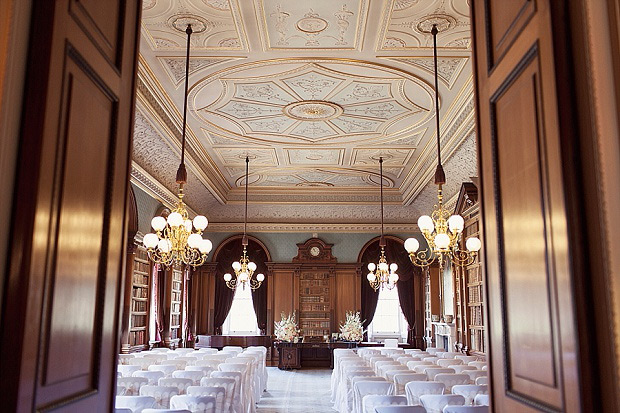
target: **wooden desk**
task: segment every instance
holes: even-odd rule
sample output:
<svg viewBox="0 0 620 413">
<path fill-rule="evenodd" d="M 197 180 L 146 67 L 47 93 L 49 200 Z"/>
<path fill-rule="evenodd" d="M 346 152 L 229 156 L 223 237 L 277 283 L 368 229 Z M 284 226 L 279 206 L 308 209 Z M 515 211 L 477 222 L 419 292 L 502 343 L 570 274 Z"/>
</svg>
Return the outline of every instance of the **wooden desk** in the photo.
<svg viewBox="0 0 620 413">
<path fill-rule="evenodd" d="M 357 348 L 359 343 L 347 343 L 343 342 L 325 343 L 287 343 L 275 342 L 274 346 L 278 351 L 278 367 L 281 369 L 297 369 L 307 367 L 320 367 L 333 368 L 333 349 L 338 348 Z"/>
</svg>

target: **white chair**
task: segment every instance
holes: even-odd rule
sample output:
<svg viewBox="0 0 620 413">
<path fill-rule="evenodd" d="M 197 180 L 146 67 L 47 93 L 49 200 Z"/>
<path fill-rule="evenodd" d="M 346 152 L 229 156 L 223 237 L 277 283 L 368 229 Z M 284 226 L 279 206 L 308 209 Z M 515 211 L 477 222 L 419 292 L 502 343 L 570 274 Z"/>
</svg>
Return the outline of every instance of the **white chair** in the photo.
<svg viewBox="0 0 620 413">
<path fill-rule="evenodd" d="M 462 355 L 462 353 L 456 352 L 442 352 L 442 354 L 441 355 L 437 354 L 438 356 L 439 357 L 445 359 L 455 359 L 457 355 L 458 356 Z"/>
<path fill-rule="evenodd" d="M 405 354 L 404 349 L 396 348 L 381 348 L 380 351 L 381 354 L 386 356 L 393 357 L 396 355 L 400 356 L 401 355 Z"/>
<path fill-rule="evenodd" d="M 375 377 L 375 373 L 369 368 L 357 369 L 359 368 L 352 367 L 345 370 L 339 384 L 339 387 L 335 399 L 334 408 L 339 411 L 350 412 L 353 408 L 353 379 L 358 378 L 362 378 Z"/>
<path fill-rule="evenodd" d="M 428 413 L 442 413 L 445 406 L 451 405 L 455 405 L 460 406 L 464 405 L 465 401 L 464 397 L 460 395 L 445 394 L 443 395 L 424 395 L 420 396 L 420 400 L 421 404 L 425 407 Z"/>
<path fill-rule="evenodd" d="M 443 348 L 431 347 L 427 347 L 425 351 L 430 354 L 434 354 L 438 352 L 443 352 L 447 351 Z"/>
<path fill-rule="evenodd" d="M 451 390 L 451 394 L 457 394 L 462 395 L 465 399 L 465 405 L 473 405 L 474 398 L 479 394 L 488 394 L 488 386 L 484 385 L 454 385 Z"/>
<path fill-rule="evenodd" d="M 449 367 L 455 370 L 455 373 L 462 373 L 467 370 L 474 371 L 478 370 L 473 366 L 465 365 L 453 365 Z"/>
<path fill-rule="evenodd" d="M 450 367 L 463 364 L 463 361 L 458 359 L 442 358 L 444 359 L 441 359 L 437 360 L 437 365 L 441 367 Z"/>
<path fill-rule="evenodd" d="M 177 370 L 172 373 L 172 377 L 175 378 L 184 378 L 193 380 L 194 384 L 195 385 L 199 385 L 200 381 L 204 374 L 200 371 L 193 371 Z"/>
<path fill-rule="evenodd" d="M 467 364 L 471 362 L 479 360 L 478 359 L 478 357 L 474 356 L 470 356 L 459 354 L 461 355 L 457 355 L 453 358 L 462 360 L 465 363 L 463 364 Z"/>
<path fill-rule="evenodd" d="M 194 363 L 199 360 L 198 359 L 197 357 L 186 356 L 182 356 L 174 359 L 174 360 L 179 361 L 184 361 L 186 362 L 186 366 L 190 366 L 196 364 Z"/>
<path fill-rule="evenodd" d="M 170 401 L 170 407 L 176 409 L 184 409 L 188 410 L 193 413 L 215 413 L 215 407 L 216 401 L 214 397 L 210 396 L 197 396 L 181 395 L 177 395 L 172 397 Z"/>
<path fill-rule="evenodd" d="M 135 371 L 132 376 L 135 377 L 142 377 L 147 379 L 149 385 L 157 385 L 159 379 L 164 377 L 165 376 L 163 372 L 157 371 Z"/>
<path fill-rule="evenodd" d="M 443 413 L 488 413 L 489 411 L 488 406 L 449 406 L 444 406 Z"/>
<path fill-rule="evenodd" d="M 385 377 L 385 373 L 387 369 L 391 369 L 398 366 L 398 367 L 402 366 L 398 362 L 391 360 L 389 361 L 380 361 L 376 363 L 375 368 L 375 372 L 380 376 Z"/>
<path fill-rule="evenodd" d="M 404 372 L 394 375 L 395 395 L 405 395 L 405 386 L 408 382 L 415 381 L 427 381 L 427 374 L 421 374 L 410 372 L 407 373 Z"/>
<path fill-rule="evenodd" d="M 158 348 L 154 348 L 151 350 L 149 351 L 154 352 L 167 353 L 171 351 L 170 349 L 162 347 L 156 347 Z"/>
<path fill-rule="evenodd" d="M 197 367 L 209 367 L 215 370 L 217 370 L 219 366 L 222 362 L 214 360 L 199 360 L 195 362 L 194 366 Z"/>
<path fill-rule="evenodd" d="M 432 367 L 434 368 L 429 368 L 424 371 L 427 375 L 429 379 L 429 381 L 434 381 L 436 376 L 439 374 L 454 374 L 455 370 L 451 368 L 444 368 Z"/>
<path fill-rule="evenodd" d="M 165 355 L 167 354 L 156 353 L 152 353 L 150 354 L 144 354 L 142 357 L 146 359 L 154 360 L 155 362 L 159 363 L 164 360 L 166 360 L 169 358 Z"/>
<path fill-rule="evenodd" d="M 136 357 L 132 354 L 119 354 L 118 360 L 118 364 L 121 365 L 128 365 L 128 361 L 131 359 L 135 358 Z"/>
<path fill-rule="evenodd" d="M 239 388 L 241 408 L 246 411 L 251 410 L 253 405 L 251 383 L 249 379 L 250 370 L 250 366 L 246 363 L 224 363 L 219 366 L 220 371 L 233 371 L 238 372 L 242 374 L 240 382 L 242 383 Z"/>
<path fill-rule="evenodd" d="M 155 398 L 148 396 L 116 396 L 115 401 L 115 409 L 128 409 L 135 413 L 141 413 L 143 409 L 147 408 L 151 408 L 155 406 Z"/>
<path fill-rule="evenodd" d="M 389 339 L 385 339 L 384 342 L 384 347 L 389 348 L 398 348 L 398 339 L 395 339 L 391 338 Z"/>
<path fill-rule="evenodd" d="M 190 366 L 192 365 L 185 367 L 185 371 L 198 371 L 202 373 L 203 377 L 209 377 L 211 372 L 215 371 L 216 370 L 212 367 L 208 366 Z"/>
<path fill-rule="evenodd" d="M 385 382 L 371 381 L 361 381 L 357 382 L 354 382 L 353 386 L 354 390 L 354 413 L 362 413 L 362 401 L 365 396 L 372 395 L 393 395 L 394 387 L 392 383 Z"/>
<path fill-rule="evenodd" d="M 161 365 L 171 365 L 176 366 L 176 370 L 184 370 L 188 363 L 184 360 L 175 359 L 171 359 L 169 360 L 164 360 L 159 363 Z"/>
<path fill-rule="evenodd" d="M 142 413 L 191 413 L 191 411 L 184 409 L 149 409 L 151 408 L 142 410 Z"/>
<path fill-rule="evenodd" d="M 187 355 L 192 354 L 196 352 L 196 350 L 192 348 L 178 348 L 175 350 L 173 350 L 177 353 L 182 353 L 180 354 Z"/>
<path fill-rule="evenodd" d="M 475 379 L 475 384 L 478 385 L 488 385 L 488 377 L 486 376 L 480 376 Z"/>
<path fill-rule="evenodd" d="M 438 368 L 436 365 L 432 364 L 427 364 L 423 365 L 418 365 L 412 368 L 415 373 L 422 373 L 426 374 L 426 371 L 429 369 L 434 369 Z"/>
<path fill-rule="evenodd" d="M 362 413 L 375 413 L 375 409 L 380 406 L 391 406 L 398 405 L 403 406 L 407 405 L 407 399 L 405 396 L 383 395 L 365 395 L 362 400 Z"/>
<path fill-rule="evenodd" d="M 439 360 L 439 358 L 437 356 L 431 355 L 422 359 L 422 361 L 427 361 L 432 363 L 436 365 L 437 364 L 437 360 Z"/>
<path fill-rule="evenodd" d="M 426 413 L 426 409 L 422 406 L 415 406 L 408 405 L 404 406 L 379 406 L 374 410 L 378 413 Z"/>
<path fill-rule="evenodd" d="M 203 377 L 200 382 L 200 386 L 205 387 L 219 387 L 224 388 L 225 392 L 225 396 L 222 409 L 223 412 L 231 412 L 236 382 L 236 380 L 232 378 L 220 377 Z"/>
<path fill-rule="evenodd" d="M 405 354 L 409 354 L 415 356 L 429 355 L 430 353 L 427 352 L 420 349 L 405 349 Z"/>
<path fill-rule="evenodd" d="M 435 365 L 431 362 L 423 361 L 409 361 L 406 363 L 407 367 L 411 370 L 414 370 L 416 366 L 424 365 L 429 366 L 433 366 Z"/>
<path fill-rule="evenodd" d="M 446 392 L 451 392 L 452 387 L 456 385 L 464 385 L 472 383 L 469 376 L 465 374 L 447 373 L 441 373 L 443 374 L 438 374 L 434 377 L 434 381 L 444 383 L 446 388 Z"/>
<path fill-rule="evenodd" d="M 393 382 L 394 382 L 394 376 L 397 374 L 405 373 L 409 373 L 411 371 L 405 366 L 393 366 L 393 368 L 391 369 L 384 369 L 386 370 L 384 374 L 383 375 L 388 381 Z"/>
<path fill-rule="evenodd" d="M 474 405 L 479 406 L 489 406 L 489 395 L 487 394 L 480 394 L 474 397 Z"/>
<path fill-rule="evenodd" d="M 442 395 L 445 390 L 445 384 L 437 382 L 432 382 L 412 381 L 405 384 L 405 393 L 408 400 L 408 404 L 413 405 L 417 405 L 421 404 L 420 399 L 421 395 Z"/>
<path fill-rule="evenodd" d="M 469 362 L 468 365 L 473 366 L 480 370 L 487 366 L 486 362 L 482 361 L 472 361 L 474 362 Z"/>
<path fill-rule="evenodd" d="M 239 413 L 242 411 L 241 390 L 242 380 L 243 376 L 241 372 L 231 371 L 215 371 L 211 373 L 211 377 L 219 379 L 224 378 L 229 378 L 235 380 L 235 386 L 233 391 L 233 395 L 231 405 L 231 412 L 235 412 Z"/>
<path fill-rule="evenodd" d="M 467 374 L 474 383 L 479 377 L 485 377 L 488 375 L 487 371 L 477 370 L 465 370 L 460 373 L 462 374 Z"/>
<path fill-rule="evenodd" d="M 121 408 L 115 408 L 114 411 L 114 413 L 132 413 L 132 411 L 131 409 Z M 148 409 L 145 409 L 141 411 L 143 412 L 147 410 Z"/>
<path fill-rule="evenodd" d="M 127 360 L 127 365 L 130 365 L 139 366 L 141 370 L 147 370 L 149 366 L 153 364 L 157 364 L 157 361 L 153 359 L 143 358 L 139 358 L 135 357 L 135 358 Z"/>
<path fill-rule="evenodd" d="M 122 396 L 126 395 L 126 388 L 123 386 L 117 384 L 116 389 L 116 396 Z"/>
<path fill-rule="evenodd" d="M 408 361 L 414 361 L 414 356 L 406 354 L 404 355 L 402 355 L 397 358 L 396 357 L 396 361 L 403 365 L 407 366 L 406 365 Z"/>
<path fill-rule="evenodd" d="M 170 377 L 173 372 L 177 370 L 177 367 L 174 365 L 152 365 L 148 367 L 149 372 L 150 371 L 159 371 L 163 373 L 164 373 L 164 377 Z"/>
<path fill-rule="evenodd" d="M 198 354 L 216 354 L 218 353 L 218 349 L 214 348 L 199 348 L 197 351 Z"/>
<path fill-rule="evenodd" d="M 190 386 L 194 385 L 194 381 L 192 379 L 182 378 L 168 377 L 158 379 L 158 386 L 165 386 L 176 387 L 178 390 L 180 395 L 186 394 L 187 388 Z"/>
<path fill-rule="evenodd" d="M 141 366 L 137 365 L 119 365 L 118 368 L 118 372 L 121 373 L 122 377 L 132 377 L 132 375 L 135 371 L 139 371 L 142 370 Z"/>
<path fill-rule="evenodd" d="M 138 396 L 140 387 L 148 384 L 148 379 L 141 377 L 122 377 L 117 379 L 117 386 L 125 388 L 124 396 Z"/>
<path fill-rule="evenodd" d="M 187 390 L 187 395 L 194 396 L 210 396 L 215 398 L 215 408 L 216 412 L 223 412 L 224 405 L 226 397 L 226 391 L 224 387 L 200 386 L 190 386 Z"/>
<path fill-rule="evenodd" d="M 152 396 L 155 400 L 155 408 L 169 408 L 170 398 L 175 395 L 179 395 L 179 391 L 177 387 L 163 386 L 145 385 L 140 388 L 140 396 Z"/>
</svg>

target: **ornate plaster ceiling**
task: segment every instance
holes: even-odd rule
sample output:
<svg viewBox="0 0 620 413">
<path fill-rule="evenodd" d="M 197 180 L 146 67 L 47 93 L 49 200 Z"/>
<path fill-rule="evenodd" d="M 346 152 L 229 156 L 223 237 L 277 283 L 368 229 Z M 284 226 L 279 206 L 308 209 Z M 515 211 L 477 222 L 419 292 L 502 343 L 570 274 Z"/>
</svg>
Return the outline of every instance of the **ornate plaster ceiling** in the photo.
<svg viewBox="0 0 620 413">
<path fill-rule="evenodd" d="M 475 175 L 475 152 L 462 149 L 473 132 L 473 106 L 468 0 L 316 0 L 310 3 L 284 0 L 144 0 L 143 11 L 138 107 L 134 145 L 134 180 L 160 199 L 172 198 L 175 187 L 173 180 L 178 160 L 185 61 L 185 25 L 193 24 L 190 76 L 188 156 L 189 179 L 187 201 L 192 208 L 221 223 L 236 221 L 243 198 L 245 156 L 250 157 L 250 201 L 255 205 L 249 216 L 261 222 L 370 222 L 377 220 L 378 184 L 378 158 L 384 157 L 385 195 L 394 224 L 412 221 L 418 212 L 432 208 L 432 197 L 426 196 L 435 160 L 432 37 L 426 32 L 434 22 L 445 30 L 439 35 L 439 69 L 443 151 L 448 164 L 451 156 L 460 156 L 459 179 Z M 449 199 L 458 191 L 459 182 L 445 192 Z"/>
</svg>

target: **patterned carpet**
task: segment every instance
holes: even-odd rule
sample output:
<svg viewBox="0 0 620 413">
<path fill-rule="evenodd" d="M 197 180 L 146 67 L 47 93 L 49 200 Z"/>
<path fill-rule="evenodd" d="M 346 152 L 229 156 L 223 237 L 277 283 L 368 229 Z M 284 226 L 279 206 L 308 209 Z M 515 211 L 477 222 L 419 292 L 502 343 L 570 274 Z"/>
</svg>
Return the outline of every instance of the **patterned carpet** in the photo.
<svg viewBox="0 0 620 413">
<path fill-rule="evenodd" d="M 310 411 L 314 413 L 334 413 L 330 399 L 330 391 L 331 369 L 309 369 L 282 371 L 275 367 L 268 367 L 269 376 L 267 390 L 263 394 L 256 413 L 306 413 Z"/>
</svg>

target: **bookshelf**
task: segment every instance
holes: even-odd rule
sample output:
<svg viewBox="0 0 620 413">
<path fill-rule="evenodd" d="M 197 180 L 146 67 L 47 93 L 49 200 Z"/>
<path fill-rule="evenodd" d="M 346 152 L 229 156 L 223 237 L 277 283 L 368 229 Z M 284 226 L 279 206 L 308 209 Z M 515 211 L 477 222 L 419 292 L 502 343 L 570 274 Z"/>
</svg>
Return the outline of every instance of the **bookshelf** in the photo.
<svg viewBox="0 0 620 413">
<path fill-rule="evenodd" d="M 182 319 L 181 311 L 182 307 L 183 281 L 183 269 L 178 267 L 173 267 L 171 273 L 170 319 L 169 322 L 169 337 L 170 343 L 173 347 L 178 345 L 182 337 L 181 331 Z"/>
<path fill-rule="evenodd" d="M 322 336 L 331 334 L 331 318 L 330 281 L 329 272 L 323 271 L 303 271 L 300 275 L 300 288 L 299 295 L 300 303 L 299 326 L 304 337 L 309 336 Z"/>
<path fill-rule="evenodd" d="M 132 270 L 129 327 L 129 344 L 131 351 L 136 351 L 148 348 L 149 334 L 148 328 L 149 322 L 150 288 L 150 265 L 145 247 L 137 246 L 135 251 Z"/>
</svg>

